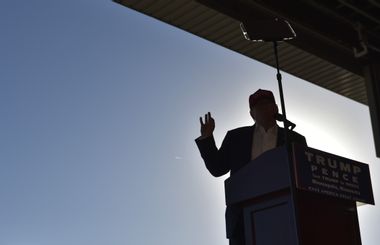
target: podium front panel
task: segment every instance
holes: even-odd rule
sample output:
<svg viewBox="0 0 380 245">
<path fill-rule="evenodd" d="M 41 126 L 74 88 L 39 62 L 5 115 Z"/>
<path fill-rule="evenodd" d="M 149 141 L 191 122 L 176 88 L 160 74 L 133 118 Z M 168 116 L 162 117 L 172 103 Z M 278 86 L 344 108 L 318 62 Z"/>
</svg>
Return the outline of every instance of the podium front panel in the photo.
<svg viewBox="0 0 380 245">
<path fill-rule="evenodd" d="M 283 195 L 283 196 L 263 201 L 264 202 L 255 203 L 244 208 L 244 215 L 246 243 L 248 245 L 279 245 L 277 244 L 286 245 L 293 245 L 297 244 L 296 227 L 294 220 L 294 218 L 292 202 L 289 195 Z"/>
<path fill-rule="evenodd" d="M 290 183 L 289 170 L 287 152 L 285 147 L 278 147 L 264 153 L 254 160 L 250 162 L 225 181 L 225 186 L 226 204 L 229 205 L 236 204 L 246 200 L 254 198 L 289 187 Z"/>
</svg>

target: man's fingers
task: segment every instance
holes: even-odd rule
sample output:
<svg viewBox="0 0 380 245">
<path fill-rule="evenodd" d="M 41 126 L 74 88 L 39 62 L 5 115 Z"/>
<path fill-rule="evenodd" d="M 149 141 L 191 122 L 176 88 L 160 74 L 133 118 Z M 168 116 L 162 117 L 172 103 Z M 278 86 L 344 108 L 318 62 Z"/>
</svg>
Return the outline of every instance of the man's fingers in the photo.
<svg viewBox="0 0 380 245">
<path fill-rule="evenodd" d="M 203 119 L 201 116 L 200 118 L 200 122 L 202 126 L 211 123 L 209 122 L 213 122 L 215 120 L 211 117 L 211 113 L 209 111 L 208 113 L 204 115 L 204 122 L 203 123 Z"/>
<path fill-rule="evenodd" d="M 208 116 L 209 122 L 214 120 L 213 119 L 213 117 L 212 119 L 211 114 L 212 113 L 208 112 Z"/>
</svg>

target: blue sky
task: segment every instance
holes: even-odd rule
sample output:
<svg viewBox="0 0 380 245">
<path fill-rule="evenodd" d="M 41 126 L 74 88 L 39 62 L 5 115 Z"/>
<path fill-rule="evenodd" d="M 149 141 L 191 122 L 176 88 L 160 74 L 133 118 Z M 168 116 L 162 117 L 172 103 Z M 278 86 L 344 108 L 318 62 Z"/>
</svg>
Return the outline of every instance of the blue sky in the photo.
<svg viewBox="0 0 380 245">
<path fill-rule="evenodd" d="M 164 244 L 226 244 L 224 224 L 224 198 L 223 181 L 227 176 L 215 179 L 206 171 L 193 139 L 199 136 L 199 117 L 210 110 L 216 121 L 215 137 L 219 145 L 227 130 L 240 126 L 253 124 L 248 112 L 248 96 L 259 88 L 271 89 L 279 102 L 274 69 L 180 30 L 109 1 L 97 0 L 55 1 L 39 0 L 22 2 L 2 0 L 0 4 L 0 116 L 0 245 L 37 245 Z M 296 130 L 306 136 L 309 146 L 370 164 L 376 202 L 380 201 L 378 194 L 380 163 L 375 157 L 369 114 L 367 107 L 289 75 L 283 74 L 288 117 L 297 124 Z M 363 245 L 371 245 L 380 240 L 376 227 L 380 222 L 379 207 L 367 205 L 359 208 L 359 215 Z"/>
</svg>

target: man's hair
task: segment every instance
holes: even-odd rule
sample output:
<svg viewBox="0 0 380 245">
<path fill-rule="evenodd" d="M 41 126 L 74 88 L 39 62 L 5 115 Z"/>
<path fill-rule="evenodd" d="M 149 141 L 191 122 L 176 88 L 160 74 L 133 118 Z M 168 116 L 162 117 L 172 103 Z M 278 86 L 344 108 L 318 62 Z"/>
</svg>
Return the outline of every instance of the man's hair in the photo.
<svg viewBox="0 0 380 245">
<path fill-rule="evenodd" d="M 261 100 L 266 99 L 271 101 L 274 103 L 275 103 L 275 99 L 273 94 L 271 91 L 267 90 L 259 89 L 254 93 L 250 95 L 249 100 L 249 105 L 252 110 L 256 104 Z"/>
</svg>

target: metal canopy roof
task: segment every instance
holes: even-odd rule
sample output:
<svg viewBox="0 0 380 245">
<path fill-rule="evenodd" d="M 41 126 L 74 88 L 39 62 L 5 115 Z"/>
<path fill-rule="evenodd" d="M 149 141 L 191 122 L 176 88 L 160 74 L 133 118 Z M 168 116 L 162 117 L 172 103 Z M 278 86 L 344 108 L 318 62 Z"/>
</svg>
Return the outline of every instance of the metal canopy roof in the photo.
<svg viewBox="0 0 380 245">
<path fill-rule="evenodd" d="M 354 1 L 316 1 L 310 0 L 296 1 L 279 1 L 269 0 L 265 1 L 245 0 L 202 0 L 196 1 L 185 0 L 113 0 L 118 3 L 208 40 L 224 47 L 272 66 L 275 65 L 272 43 L 253 43 L 244 39 L 240 29 L 241 16 L 249 16 L 258 19 L 265 19 L 277 17 L 288 20 L 294 28 L 298 37 L 293 41 L 279 43 L 279 53 L 281 69 L 293 75 L 363 104 L 368 104 L 364 75 L 362 71 L 362 64 L 366 62 L 368 52 L 378 55 L 380 48 L 380 11 L 380 4 L 374 0 L 366 1 L 366 5 L 356 6 Z M 358 32 L 359 28 L 364 37 L 362 41 Z"/>
</svg>

